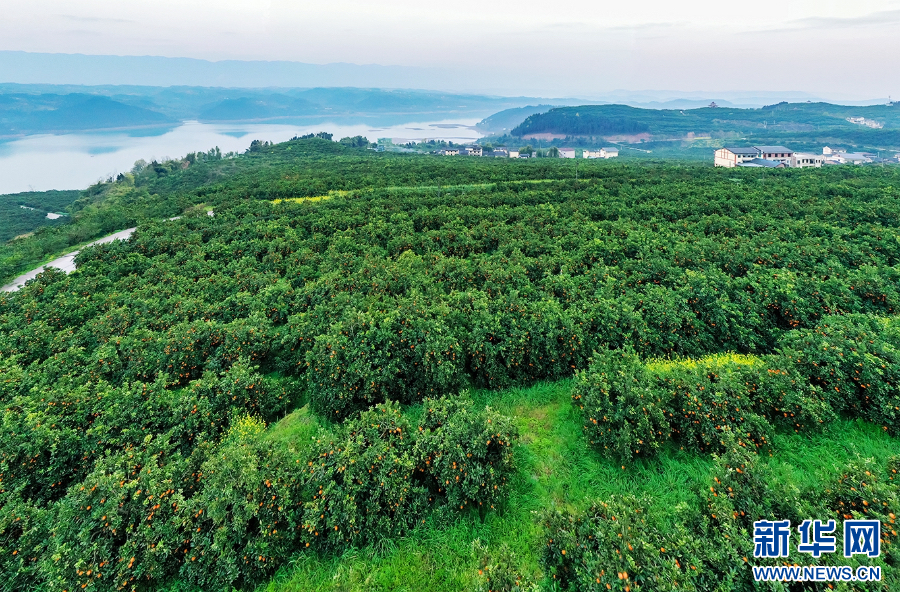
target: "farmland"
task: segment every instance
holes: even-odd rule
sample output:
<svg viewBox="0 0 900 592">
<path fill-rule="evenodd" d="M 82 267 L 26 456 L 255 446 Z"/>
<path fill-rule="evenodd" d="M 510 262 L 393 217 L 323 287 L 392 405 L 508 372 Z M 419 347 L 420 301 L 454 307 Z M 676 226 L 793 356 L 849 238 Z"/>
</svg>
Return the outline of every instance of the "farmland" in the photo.
<svg viewBox="0 0 900 592">
<path fill-rule="evenodd" d="M 889 590 L 900 582 L 896 513 L 900 511 L 900 322 L 900 175 L 896 168 L 741 171 L 663 163 L 582 163 L 576 182 L 572 163 L 551 159 L 518 161 L 379 154 L 316 138 L 295 140 L 229 159 L 210 153 L 149 166 L 90 188 L 74 203 L 72 221 L 1 247 L 5 279 L 69 245 L 137 224 L 132 240 L 83 249 L 75 273 L 46 272 L 17 292 L 0 296 L 0 395 L 3 405 L 0 457 L 0 559 L 9 589 L 265 589 L 269 590 L 382 589 L 754 590 L 749 564 L 772 565 L 752 557 L 753 520 L 875 517 L 883 521 L 881 558 L 791 555 L 790 563 L 880 566 L 885 580 L 848 589 Z"/>
</svg>

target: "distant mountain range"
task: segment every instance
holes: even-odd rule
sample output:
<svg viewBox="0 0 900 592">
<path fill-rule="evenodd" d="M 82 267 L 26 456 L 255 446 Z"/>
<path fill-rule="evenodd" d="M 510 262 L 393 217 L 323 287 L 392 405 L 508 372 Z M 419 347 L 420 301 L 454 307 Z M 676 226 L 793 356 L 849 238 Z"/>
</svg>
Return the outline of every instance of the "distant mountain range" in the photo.
<svg viewBox="0 0 900 592">
<path fill-rule="evenodd" d="M 237 121 L 250 122 L 287 122 L 315 118 L 320 121 L 373 117 L 394 117 L 406 121 L 417 119 L 475 118 L 512 107 L 520 107 L 536 100 L 529 97 L 496 97 L 428 91 L 351 88 L 274 89 L 244 89 L 197 87 L 174 87 L 38 85 L 0 84 L 0 136 L 18 136 L 38 133 L 177 125 L 180 121 L 193 120 L 212 122 Z M 579 101 L 563 99 L 557 104 L 573 104 Z M 533 112 L 526 109 L 519 120 Z"/>
<path fill-rule="evenodd" d="M 512 95 L 523 94 L 552 97 L 534 88 L 559 88 L 548 80 L 538 80 L 509 71 L 493 71 L 489 69 L 391 66 L 347 63 L 315 64 L 287 61 L 208 60 L 176 57 L 95 55 L 0 51 L 0 82 L 28 84 L 83 85 L 90 86 L 119 85 L 170 87 L 177 86 L 230 88 L 292 88 L 347 87 L 394 89 L 421 89 L 439 92 Z M 782 101 L 836 101 L 839 97 L 823 97 L 800 91 L 750 91 L 711 89 L 690 91 L 689 90 L 620 90 L 598 91 L 582 98 L 581 103 L 608 103 L 657 108 L 697 108 L 715 100 L 720 106 L 757 107 Z M 551 104 L 574 104 L 554 99 Z M 847 104 L 864 104 L 878 101 L 862 101 Z"/>
</svg>

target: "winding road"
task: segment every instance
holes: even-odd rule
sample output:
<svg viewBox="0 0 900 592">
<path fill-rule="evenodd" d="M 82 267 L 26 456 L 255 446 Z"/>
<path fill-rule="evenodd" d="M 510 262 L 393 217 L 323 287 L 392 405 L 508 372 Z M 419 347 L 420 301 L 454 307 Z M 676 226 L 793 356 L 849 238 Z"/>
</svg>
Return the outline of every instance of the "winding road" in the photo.
<svg viewBox="0 0 900 592">
<path fill-rule="evenodd" d="M 8 284 L 4 285 L 0 290 L 8 292 L 15 291 L 23 287 L 26 282 L 32 279 L 50 267 L 57 268 L 67 273 L 76 269 L 75 258 L 81 250 L 76 250 L 51 261 L 44 265 L 36 269 L 21 275 Z M 127 240 L 137 228 L 130 228 L 107 236 L 87 244 L 85 247 L 112 242 L 115 240 Z"/>
<path fill-rule="evenodd" d="M 3 286 L 0 291 L 10 292 L 19 290 L 28 281 L 35 278 L 39 274 L 51 267 L 57 268 L 66 273 L 73 271 L 77 268 L 74 261 L 80 250 L 76 250 L 51 261 L 44 265 L 36 269 L 21 275 L 16 278 L 11 282 Z M 89 243 L 81 248 L 89 247 L 95 245 L 108 243 L 117 240 L 128 240 L 137 228 L 133 227 L 115 233 Z M 214 213 L 212 209 L 207 209 L 207 216 L 213 217 Z M 182 215 L 166 219 L 170 221 L 181 219 Z"/>
</svg>

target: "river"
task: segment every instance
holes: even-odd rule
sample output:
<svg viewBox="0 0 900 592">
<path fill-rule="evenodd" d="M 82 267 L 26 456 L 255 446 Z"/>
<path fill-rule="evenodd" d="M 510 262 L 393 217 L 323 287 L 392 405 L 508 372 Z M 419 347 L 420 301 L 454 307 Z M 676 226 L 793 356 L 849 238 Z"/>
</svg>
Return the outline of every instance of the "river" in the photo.
<svg viewBox="0 0 900 592">
<path fill-rule="evenodd" d="M 445 140 L 461 143 L 470 142 L 482 136 L 473 126 L 482 118 L 469 118 L 399 122 L 392 120 L 349 121 L 285 124 L 223 123 L 212 124 L 188 121 L 169 129 L 118 131 L 29 136 L 19 139 L 0 141 L 0 194 L 57 189 L 82 189 L 99 180 L 131 169 L 135 161 L 174 158 L 196 151 L 205 151 L 218 145 L 222 152 L 243 152 L 253 140 L 280 142 L 295 136 L 322 131 L 334 134 L 334 138 L 362 135 L 374 142 L 382 138 L 390 138 L 396 143 L 428 139 Z"/>
</svg>

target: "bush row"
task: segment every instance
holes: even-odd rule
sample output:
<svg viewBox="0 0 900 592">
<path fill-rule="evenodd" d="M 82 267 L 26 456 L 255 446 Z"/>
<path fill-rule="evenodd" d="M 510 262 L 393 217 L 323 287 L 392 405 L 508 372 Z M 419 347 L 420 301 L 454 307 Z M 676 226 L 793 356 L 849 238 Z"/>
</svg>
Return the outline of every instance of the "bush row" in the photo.
<svg viewBox="0 0 900 592">
<path fill-rule="evenodd" d="M 664 442 L 673 441 L 681 447 L 699 451 L 721 451 L 723 432 L 735 433 L 740 445 L 755 449 L 770 445 L 773 430 L 813 431 L 831 422 L 838 414 L 866 419 L 894 434 L 900 433 L 900 392 L 897 380 L 900 364 L 900 324 L 894 319 L 862 315 L 829 316 L 813 329 L 786 332 L 777 354 L 758 356 L 722 354 L 695 360 L 643 362 L 631 347 L 597 353 L 588 369 L 579 373 L 571 397 L 583 413 L 585 433 L 591 443 L 609 455 L 625 459 L 654 454 Z"/>
<path fill-rule="evenodd" d="M 501 183 L 444 189 L 396 187 L 302 203 L 253 201 L 268 190 L 247 178 L 233 179 L 185 202 L 232 196 L 210 218 L 204 211 L 188 212 L 181 219 L 143 224 L 131 239 L 81 251 L 78 274 L 44 273 L 19 293 L 0 295 L 0 356 L 19 356 L 24 366 L 80 348 L 88 360 L 82 372 L 95 372 L 109 381 L 151 381 L 164 372 L 180 387 L 210 371 L 221 372 L 244 356 L 263 368 L 300 376 L 317 396 L 316 409 L 336 420 L 386 400 L 408 401 L 454 392 L 467 382 L 494 388 L 567 376 L 585 367 L 591 352 L 631 345 L 643 357 L 702 356 L 721 351 L 769 354 L 787 330 L 815 327 L 827 314 L 893 314 L 900 303 L 900 248 L 891 233 L 899 218 L 891 174 L 856 171 L 850 184 L 841 177 L 781 177 L 758 184 L 737 185 L 715 172 L 664 168 L 640 170 L 609 168 L 586 182 Z M 462 172 L 473 165 L 406 161 L 405 165 Z M 356 176 L 363 170 L 382 178 L 386 171 L 361 161 Z M 517 177 L 540 171 L 489 165 Z M 301 177 L 332 176 L 329 168 L 303 170 Z M 293 183 L 277 175 L 271 182 Z"/>
<path fill-rule="evenodd" d="M 851 590 L 893 589 L 900 584 L 900 543 L 895 526 L 900 504 L 896 483 L 900 457 L 894 457 L 886 467 L 879 467 L 870 459 L 857 459 L 841 468 L 823 497 L 822 491 L 780 491 L 777 481 L 756 454 L 739 445 L 736 436 L 726 433 L 721 455 L 716 455 L 714 472 L 708 490 L 696 493 L 705 503 L 700 511 L 654 507 L 652 499 L 620 494 L 593 503 L 587 510 L 548 511 L 543 516 L 544 538 L 542 564 L 549 579 L 566 591 L 733 591 L 748 592 L 761 589 L 753 578 L 752 565 L 850 565 L 876 565 L 882 568 L 881 588 L 869 588 L 870 584 L 848 585 Z M 794 543 L 787 559 L 753 559 L 753 521 L 790 519 L 793 527 L 810 518 L 835 519 L 838 551 L 815 559 L 808 554 L 799 553 Z M 848 560 L 842 556 L 843 520 L 848 519 L 878 519 L 882 521 L 881 557 L 873 560 L 860 555 Z M 775 583 L 764 589 L 793 590 L 789 583 Z"/>
<path fill-rule="evenodd" d="M 421 423 L 412 424 L 395 403 L 377 405 L 332 431 L 321 429 L 308 443 L 272 438 L 261 419 L 248 415 L 233 420 L 219 441 L 207 440 L 185 451 L 176 429 L 146 436 L 96 458 L 84 478 L 66 488 L 59 500 L 45 504 L 20 489 L 0 491 L 0 556 L 6 581 L 14 589 L 32 588 L 70 590 L 156 589 L 175 578 L 208 589 L 248 588 L 261 583 L 298 550 L 330 551 L 406 534 L 423 523 L 432 509 L 443 506 L 459 511 L 476 508 L 486 513 L 504 499 L 513 469 L 513 453 L 516 431 L 509 419 L 488 409 L 474 410 L 471 400 L 463 396 L 457 399 L 427 399 Z"/>
</svg>

